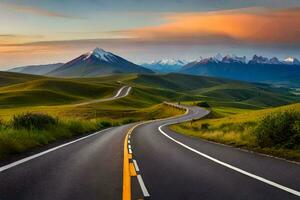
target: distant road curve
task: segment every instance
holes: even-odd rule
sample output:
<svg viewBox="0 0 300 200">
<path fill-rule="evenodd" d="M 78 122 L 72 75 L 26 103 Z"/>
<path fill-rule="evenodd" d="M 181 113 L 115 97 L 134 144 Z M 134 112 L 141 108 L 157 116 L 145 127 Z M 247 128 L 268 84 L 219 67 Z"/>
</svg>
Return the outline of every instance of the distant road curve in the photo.
<svg viewBox="0 0 300 200">
<path fill-rule="evenodd" d="M 124 86 L 120 88 L 115 95 L 115 96 L 109 98 L 101 99 L 94 100 L 81 103 L 75 105 L 77 106 L 88 105 L 86 104 L 97 103 L 102 102 L 109 101 L 121 98 L 128 96 L 128 95 L 130 92 L 132 88 L 133 87 L 128 86 Z"/>
</svg>

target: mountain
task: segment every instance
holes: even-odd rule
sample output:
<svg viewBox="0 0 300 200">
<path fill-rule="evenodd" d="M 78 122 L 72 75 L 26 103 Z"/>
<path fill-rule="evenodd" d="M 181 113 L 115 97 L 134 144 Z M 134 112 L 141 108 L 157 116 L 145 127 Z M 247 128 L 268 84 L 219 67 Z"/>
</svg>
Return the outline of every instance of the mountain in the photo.
<svg viewBox="0 0 300 200">
<path fill-rule="evenodd" d="M 58 68 L 48 73 L 47 75 L 54 76 L 77 77 L 88 77 L 106 75 L 110 74 L 125 73 L 153 73 L 153 71 L 137 65 L 122 58 L 114 54 L 99 48 L 94 49 L 94 50 L 84 54 L 70 61 Z"/>
<path fill-rule="evenodd" d="M 190 63 L 184 66 L 180 71 L 180 73 L 190 74 L 197 75 L 201 75 L 231 79 L 252 82 L 259 82 L 275 84 L 280 85 L 286 85 L 295 87 L 300 87 L 299 81 L 294 81 L 300 79 L 300 64 L 297 59 L 290 59 L 282 61 L 275 57 L 270 59 L 266 58 L 266 57 L 254 55 L 252 59 L 247 62 L 247 57 L 225 56 L 220 62 L 213 57 L 207 58 Z"/>
<path fill-rule="evenodd" d="M 300 61 L 298 59 L 291 57 L 286 58 L 283 62 L 283 63 L 293 65 L 300 65 Z"/>
<path fill-rule="evenodd" d="M 44 75 L 62 66 L 64 64 L 62 63 L 56 63 L 54 64 L 38 65 L 34 65 L 19 67 L 13 68 L 6 71 L 12 72 L 15 72 L 27 74 L 42 75 Z"/>
<path fill-rule="evenodd" d="M 141 65 L 146 68 L 150 69 L 154 71 L 163 73 L 174 72 L 179 71 L 182 67 L 183 66 L 187 64 L 188 62 L 184 60 L 172 59 L 161 59 L 163 60 L 158 60 L 147 63 L 142 63 Z"/>
</svg>

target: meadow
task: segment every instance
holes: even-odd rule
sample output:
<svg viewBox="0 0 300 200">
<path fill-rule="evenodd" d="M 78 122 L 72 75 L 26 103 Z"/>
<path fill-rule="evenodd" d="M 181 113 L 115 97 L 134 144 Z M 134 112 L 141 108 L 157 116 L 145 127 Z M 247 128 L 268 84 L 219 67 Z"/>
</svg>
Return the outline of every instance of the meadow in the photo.
<svg viewBox="0 0 300 200">
<path fill-rule="evenodd" d="M 300 133 L 299 129 L 300 115 L 300 103 L 273 108 L 257 110 L 240 109 L 224 107 L 208 108 L 211 109 L 211 113 L 203 119 L 196 120 L 171 126 L 171 129 L 175 131 L 192 137 L 196 137 L 241 148 L 276 156 L 293 160 L 300 161 Z"/>
<path fill-rule="evenodd" d="M 93 132 L 104 128 L 103 124 L 108 125 L 104 127 L 115 126 L 135 122 L 168 117 L 180 114 L 184 111 L 163 104 L 164 101 L 177 102 L 183 102 L 192 104 L 200 100 L 205 100 L 212 106 L 214 115 L 220 117 L 224 117 L 237 113 L 288 104 L 299 101 L 300 97 L 294 94 L 288 89 L 274 88 L 268 85 L 260 84 L 253 84 L 231 80 L 196 76 L 177 74 L 160 75 L 156 74 L 137 74 L 117 75 L 88 78 L 59 78 L 4 72 L 0 72 L 0 119 L 1 123 L 0 148 L 0 157 L 23 152 L 55 141 Z M 14 118 L 28 113 L 45 115 L 57 119 L 57 123 L 43 130 L 18 128 L 12 126 Z M 96 103 L 92 100 L 112 97 L 124 84 L 133 88 L 128 96 L 117 100 Z M 79 104 L 84 102 L 92 102 L 87 104 Z"/>
</svg>

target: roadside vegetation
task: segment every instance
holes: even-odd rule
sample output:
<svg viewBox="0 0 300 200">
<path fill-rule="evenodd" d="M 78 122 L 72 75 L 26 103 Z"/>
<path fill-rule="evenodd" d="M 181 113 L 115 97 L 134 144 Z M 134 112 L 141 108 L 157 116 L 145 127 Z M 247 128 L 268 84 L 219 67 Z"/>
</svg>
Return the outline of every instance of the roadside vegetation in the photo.
<svg viewBox="0 0 300 200">
<path fill-rule="evenodd" d="M 269 109 L 265 109 L 257 111 L 243 110 L 245 111 L 228 108 L 213 108 L 210 114 L 206 118 L 171 126 L 171 129 L 189 136 L 196 137 L 212 141 L 226 144 L 272 155 L 289 159 L 300 161 L 300 103 Z"/>
<path fill-rule="evenodd" d="M 117 119 L 110 119 L 108 118 L 104 119 L 98 118 L 81 120 L 83 119 L 53 117 L 48 114 L 28 112 L 29 113 L 24 113 L 13 116 L 10 121 L 0 121 L 0 159 L 4 158 L 10 155 L 21 153 L 35 148 L 40 147 L 59 140 L 68 139 L 81 135 L 98 131 L 109 127 L 122 125 L 139 121 L 170 117 L 176 115 L 182 114 L 184 111 L 162 104 L 161 104 L 144 111 L 139 116 L 131 117 L 124 117 Z"/>
</svg>

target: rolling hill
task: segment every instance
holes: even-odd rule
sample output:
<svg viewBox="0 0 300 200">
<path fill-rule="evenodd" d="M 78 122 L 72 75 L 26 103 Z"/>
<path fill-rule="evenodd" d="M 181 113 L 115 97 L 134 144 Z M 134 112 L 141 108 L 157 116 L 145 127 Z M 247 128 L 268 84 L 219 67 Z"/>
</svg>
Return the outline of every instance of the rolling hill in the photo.
<svg viewBox="0 0 300 200">
<path fill-rule="evenodd" d="M 8 85 L 0 87 L 0 116 L 7 117 L 17 113 L 33 110 L 71 117 L 95 117 L 95 112 L 97 112 L 97 116 L 113 117 L 114 116 L 119 117 L 126 113 L 126 116 L 132 116 L 141 109 L 145 109 L 159 104 L 165 101 L 171 101 L 175 102 L 182 101 L 206 101 L 213 106 L 222 106 L 246 109 L 258 109 L 297 102 L 300 100 L 299 96 L 292 94 L 289 89 L 279 88 L 275 88 L 265 84 L 254 84 L 238 81 L 234 81 L 225 79 L 178 74 L 120 74 L 111 76 L 99 77 L 77 78 L 59 78 L 39 76 L 30 76 L 23 74 L 0 72 L 0 81 L 2 78 L 15 80 Z M 133 89 L 129 96 L 122 99 L 82 106 L 75 106 L 77 103 L 112 96 L 121 85 L 131 85 Z M 16 76 L 19 81 L 15 82 Z"/>
<path fill-rule="evenodd" d="M 92 51 L 82 55 L 70 61 L 58 68 L 46 74 L 50 76 L 69 77 L 88 77 L 108 75 L 122 73 L 153 73 L 153 71 L 137 65 L 126 60 L 114 54 L 107 52 L 102 49 L 97 48 Z"/>
<path fill-rule="evenodd" d="M 28 74 L 41 75 L 45 75 L 50 72 L 62 66 L 64 64 L 62 63 L 54 63 L 56 64 L 39 65 L 35 65 L 19 67 L 13 68 L 7 71 L 11 72 L 14 72 Z"/>
</svg>

